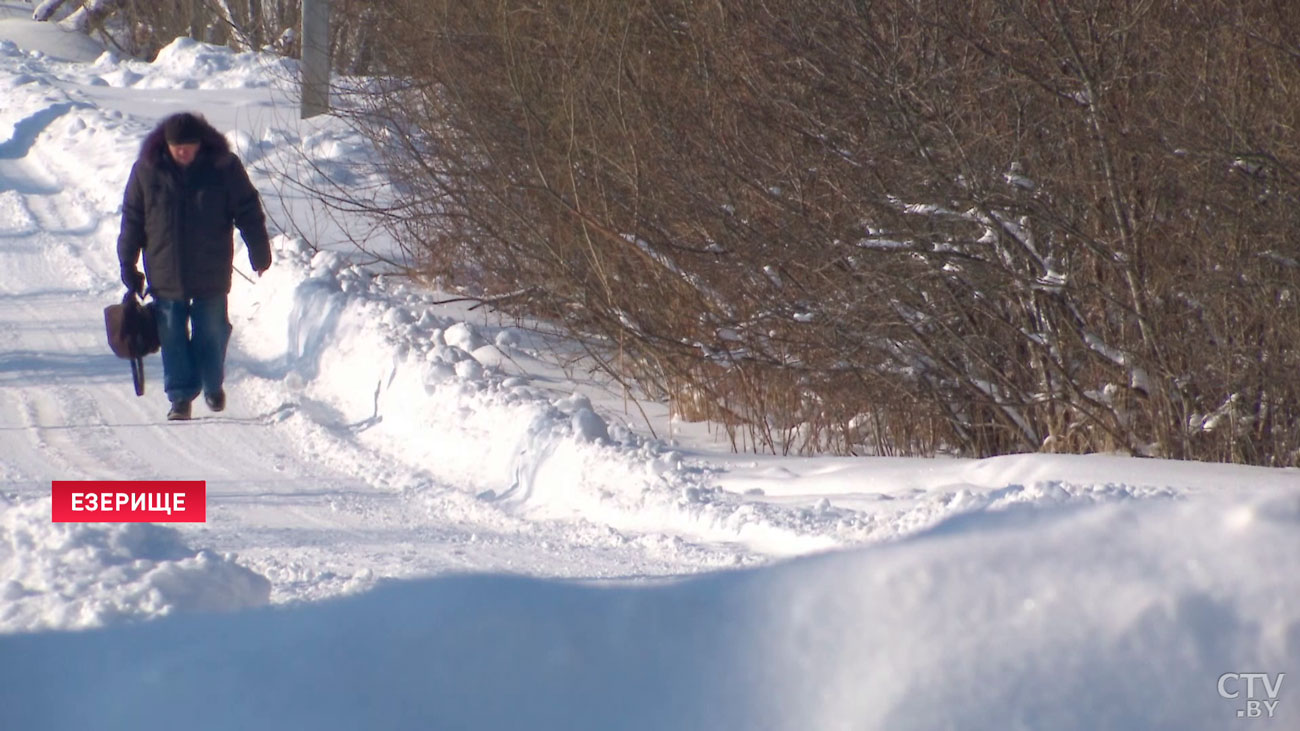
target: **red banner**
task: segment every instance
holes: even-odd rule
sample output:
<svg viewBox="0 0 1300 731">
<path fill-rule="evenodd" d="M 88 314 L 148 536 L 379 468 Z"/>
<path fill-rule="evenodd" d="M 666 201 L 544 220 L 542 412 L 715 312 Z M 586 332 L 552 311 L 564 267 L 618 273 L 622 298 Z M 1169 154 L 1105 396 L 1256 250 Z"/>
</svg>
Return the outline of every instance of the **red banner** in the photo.
<svg viewBox="0 0 1300 731">
<path fill-rule="evenodd" d="M 206 485 L 205 481 L 52 481 L 53 514 L 53 522 L 206 522 Z"/>
</svg>

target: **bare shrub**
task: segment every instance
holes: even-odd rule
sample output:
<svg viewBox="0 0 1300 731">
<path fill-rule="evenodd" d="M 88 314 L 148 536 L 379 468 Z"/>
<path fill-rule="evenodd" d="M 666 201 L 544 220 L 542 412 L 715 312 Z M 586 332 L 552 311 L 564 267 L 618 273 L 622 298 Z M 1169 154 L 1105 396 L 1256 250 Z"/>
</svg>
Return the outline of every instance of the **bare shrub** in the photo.
<svg viewBox="0 0 1300 731">
<path fill-rule="evenodd" d="M 42 21 L 61 20 L 78 31 L 98 35 L 120 51 L 133 56 L 151 59 L 164 47 L 180 36 L 229 47 L 239 51 L 270 51 L 296 58 L 300 53 L 301 0 L 76 0 L 47 0 L 34 8 L 33 18 Z M 385 51 L 376 20 L 383 0 L 334 0 L 331 4 L 331 54 L 335 71 L 346 74 L 369 73 L 381 66 Z"/>
<path fill-rule="evenodd" d="M 464 2 L 395 0 L 372 18 L 391 48 L 382 75 L 353 87 L 350 119 L 375 141 L 399 193 L 396 204 L 369 208 L 407 247 L 421 272 L 517 312 L 551 317 L 585 342 L 611 372 L 692 416 L 722 423 L 740 450 L 902 454 L 1113 451 L 1173 457 L 1294 465 L 1300 445 L 1297 264 L 1297 86 L 1300 82 L 1299 10 L 1292 3 L 1221 0 L 1190 4 L 1041 0 L 814 2 L 810 0 L 612 0 Z"/>
</svg>

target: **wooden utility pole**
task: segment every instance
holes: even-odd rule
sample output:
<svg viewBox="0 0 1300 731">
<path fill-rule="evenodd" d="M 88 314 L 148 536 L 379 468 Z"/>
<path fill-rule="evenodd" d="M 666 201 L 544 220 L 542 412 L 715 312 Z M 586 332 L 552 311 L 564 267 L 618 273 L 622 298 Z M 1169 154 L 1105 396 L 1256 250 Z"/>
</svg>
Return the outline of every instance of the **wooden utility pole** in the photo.
<svg viewBox="0 0 1300 731">
<path fill-rule="evenodd" d="M 329 52 L 329 20 L 330 0 L 302 0 L 301 69 L 301 106 L 300 117 L 304 119 L 329 112 L 330 57 Z"/>
</svg>

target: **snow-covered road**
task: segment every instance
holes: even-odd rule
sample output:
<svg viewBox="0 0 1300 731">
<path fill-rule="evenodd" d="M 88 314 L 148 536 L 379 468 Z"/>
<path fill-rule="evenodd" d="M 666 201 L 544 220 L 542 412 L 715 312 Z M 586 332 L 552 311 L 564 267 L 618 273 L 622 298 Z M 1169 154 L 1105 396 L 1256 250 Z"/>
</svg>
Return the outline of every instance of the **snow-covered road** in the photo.
<svg viewBox="0 0 1300 731">
<path fill-rule="evenodd" d="M 671 575 L 733 561 L 730 550 L 698 549 L 667 551 L 592 534 L 592 527 L 517 518 L 461 489 L 445 486 L 419 466 L 359 439 L 366 420 L 351 422 L 326 401 L 301 393 L 305 371 L 318 369 L 330 323 L 311 306 L 336 307 L 337 281 L 315 300 L 302 263 L 286 252 L 256 300 L 242 278 L 231 304 L 238 325 L 229 360 L 230 409 L 219 415 L 198 411 L 193 423 L 167 423 L 158 357 L 149 358 L 147 396 L 138 399 L 130 389 L 128 367 L 105 349 L 102 308 L 120 296 L 114 250 L 122 185 L 141 135 L 157 119 L 129 113 L 139 106 L 157 108 L 153 90 L 109 87 L 103 78 L 131 78 L 128 65 L 105 60 L 99 67 L 69 64 L 4 46 L 2 54 L 5 139 L 0 145 L 0 339 L 0 476 L 6 498 L 19 503 L 48 496 L 51 479 L 205 479 L 211 507 L 207 524 L 183 530 L 188 544 L 238 556 L 241 563 L 272 580 L 272 600 L 309 599 L 367 587 L 377 578 L 426 575 L 453 570 L 498 570 L 582 577 Z M 179 97 L 219 122 L 247 118 L 245 106 L 271 104 L 270 78 L 259 80 L 254 95 L 238 80 L 235 89 Z M 373 402 L 375 384 L 351 384 L 347 373 L 312 375 L 327 398 L 329 389 L 360 390 Z M 361 353 L 362 370 L 369 360 L 391 369 L 391 353 Z M 301 339 L 291 355 L 284 351 L 290 332 Z M 76 625 L 97 623 L 94 613 L 81 615 Z M 175 65 L 193 64 L 193 53 Z"/>
</svg>

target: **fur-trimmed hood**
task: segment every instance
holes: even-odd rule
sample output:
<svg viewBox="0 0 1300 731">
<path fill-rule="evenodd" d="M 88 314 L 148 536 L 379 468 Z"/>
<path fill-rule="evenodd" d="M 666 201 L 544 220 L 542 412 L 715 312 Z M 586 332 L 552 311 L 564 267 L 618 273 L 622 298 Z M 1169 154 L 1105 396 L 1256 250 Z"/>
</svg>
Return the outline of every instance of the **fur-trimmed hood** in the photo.
<svg viewBox="0 0 1300 731">
<path fill-rule="evenodd" d="M 158 167 L 173 164 L 167 149 L 165 130 L 168 121 L 184 114 L 190 114 L 198 125 L 200 130 L 200 146 L 199 159 L 206 158 L 215 164 L 223 161 L 231 155 L 229 144 L 224 136 L 207 122 L 199 113 L 180 113 L 163 119 L 143 140 L 138 157 L 140 162 L 151 167 Z"/>
</svg>

